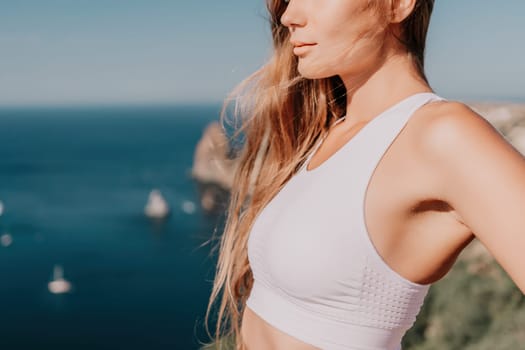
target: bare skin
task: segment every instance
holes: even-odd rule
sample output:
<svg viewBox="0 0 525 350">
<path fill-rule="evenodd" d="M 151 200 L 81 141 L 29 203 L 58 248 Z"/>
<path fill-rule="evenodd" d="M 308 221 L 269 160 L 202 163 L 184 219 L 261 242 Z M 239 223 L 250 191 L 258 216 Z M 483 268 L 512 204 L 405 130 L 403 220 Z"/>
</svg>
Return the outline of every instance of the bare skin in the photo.
<svg viewBox="0 0 525 350">
<path fill-rule="evenodd" d="M 449 270 L 463 248 L 476 237 L 484 244 L 523 292 L 525 292 L 525 259 L 522 252 L 525 247 L 525 220 L 522 214 L 525 207 L 525 159 L 493 128 L 480 116 L 463 104 L 452 102 L 431 102 L 416 111 L 383 156 L 372 176 L 366 193 L 365 218 L 368 233 L 378 253 L 391 268 L 406 279 L 421 284 L 433 283 L 443 277 Z M 358 1 L 328 0 L 320 4 L 314 0 L 291 1 L 281 21 L 291 30 L 291 39 L 315 44 L 298 51 L 299 70 L 305 77 L 314 79 L 338 74 L 347 88 L 347 118 L 332 129 L 307 166 L 307 170 L 314 171 L 360 131 L 372 119 L 390 106 L 415 93 L 433 90 L 418 75 L 402 47 L 387 38 L 377 48 L 372 41 L 364 43 L 352 56 L 342 49 L 345 38 L 352 38 L 352 28 L 338 37 L 335 28 L 341 28 L 347 19 L 358 18 Z M 242 319 L 241 334 L 246 350 L 311 350 L 316 348 L 274 328 L 246 306 Z M 398 7 L 392 23 L 398 23 L 409 14 L 413 7 L 414 0 L 397 1 Z"/>
</svg>

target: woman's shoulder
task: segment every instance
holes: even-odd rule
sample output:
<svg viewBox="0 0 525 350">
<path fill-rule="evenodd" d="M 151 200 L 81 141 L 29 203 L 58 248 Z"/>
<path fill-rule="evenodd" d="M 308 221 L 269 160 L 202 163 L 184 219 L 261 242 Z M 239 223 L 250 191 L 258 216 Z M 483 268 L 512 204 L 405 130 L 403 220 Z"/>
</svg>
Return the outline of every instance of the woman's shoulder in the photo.
<svg viewBox="0 0 525 350">
<path fill-rule="evenodd" d="M 496 188 L 494 181 L 501 185 L 513 182 L 514 186 L 521 187 L 525 186 L 525 157 L 486 119 L 463 102 L 445 100 L 426 104 L 414 114 L 411 136 L 411 155 L 436 178 L 436 186 L 442 189 L 443 196 L 453 201 L 456 196 L 464 196 L 476 200 L 474 194 L 484 191 L 490 185 Z"/>
<path fill-rule="evenodd" d="M 516 284 L 525 292 L 525 275 L 523 268 L 525 261 L 523 251 L 525 244 L 523 207 L 525 209 L 525 157 L 505 139 L 503 135 L 484 118 L 462 102 L 446 102 L 432 103 L 422 109 L 416 119 L 417 129 L 414 135 L 418 155 L 438 180 L 436 184 L 442 199 L 451 205 L 475 235 L 488 249 L 513 279 Z"/>
<path fill-rule="evenodd" d="M 468 145 L 474 150 L 484 145 L 488 142 L 502 143 L 506 141 L 498 130 L 486 119 L 471 108 L 466 104 L 459 101 L 447 100 L 442 100 L 426 104 L 416 111 L 414 121 L 414 127 L 416 131 L 414 134 L 414 140 L 416 147 L 430 157 L 435 156 L 452 156 L 457 153 L 458 148 L 462 148 Z"/>
</svg>

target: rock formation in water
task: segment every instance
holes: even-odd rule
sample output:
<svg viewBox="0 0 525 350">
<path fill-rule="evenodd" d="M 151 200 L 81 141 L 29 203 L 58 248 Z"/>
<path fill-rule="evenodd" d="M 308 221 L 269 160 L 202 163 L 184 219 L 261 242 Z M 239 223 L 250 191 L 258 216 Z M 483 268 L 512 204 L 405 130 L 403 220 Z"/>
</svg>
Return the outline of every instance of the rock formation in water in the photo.
<svg viewBox="0 0 525 350">
<path fill-rule="evenodd" d="M 193 165 L 191 172 L 191 176 L 197 181 L 200 195 L 200 203 L 202 208 L 207 212 L 216 212 L 222 209 L 228 200 L 228 195 L 232 185 L 234 174 L 238 165 L 237 161 L 228 157 L 230 150 L 228 139 L 218 122 L 215 121 L 208 124 L 204 132 L 195 149 Z"/>
<path fill-rule="evenodd" d="M 150 218 L 155 219 L 161 219 L 166 217 L 169 213 L 169 208 L 167 203 L 161 193 L 158 189 L 153 189 L 149 194 L 147 203 L 144 209 L 145 215 Z"/>
</svg>

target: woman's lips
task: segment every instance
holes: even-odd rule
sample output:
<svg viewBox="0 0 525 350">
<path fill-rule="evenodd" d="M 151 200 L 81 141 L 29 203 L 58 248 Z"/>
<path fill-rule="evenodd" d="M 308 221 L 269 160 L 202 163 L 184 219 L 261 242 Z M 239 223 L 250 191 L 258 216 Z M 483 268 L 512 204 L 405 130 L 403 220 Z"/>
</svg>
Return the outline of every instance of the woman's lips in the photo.
<svg viewBox="0 0 525 350">
<path fill-rule="evenodd" d="M 294 46 L 293 53 L 296 55 L 301 55 L 307 52 L 311 49 L 311 47 L 315 46 L 317 44 L 298 43 L 296 44 L 294 44 Z"/>
</svg>

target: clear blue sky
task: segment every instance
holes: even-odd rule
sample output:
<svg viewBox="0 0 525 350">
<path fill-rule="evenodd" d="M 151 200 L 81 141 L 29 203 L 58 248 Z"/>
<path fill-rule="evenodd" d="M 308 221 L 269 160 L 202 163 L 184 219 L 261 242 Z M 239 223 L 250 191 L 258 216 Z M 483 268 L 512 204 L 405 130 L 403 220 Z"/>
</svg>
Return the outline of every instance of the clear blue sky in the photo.
<svg viewBox="0 0 525 350">
<path fill-rule="evenodd" d="M 263 63 L 269 54 L 270 42 L 264 10 L 264 0 L 190 0 L 0 0 L 0 105 L 61 104 L 179 103 L 214 102 L 222 100 L 233 86 Z M 525 100 L 525 46 L 522 39 L 525 34 L 525 0 L 436 0 L 427 46 L 426 69 L 431 84 L 438 93 L 448 98 Z"/>
</svg>

